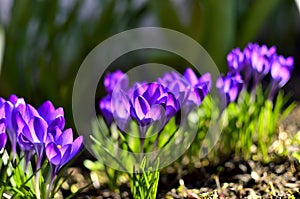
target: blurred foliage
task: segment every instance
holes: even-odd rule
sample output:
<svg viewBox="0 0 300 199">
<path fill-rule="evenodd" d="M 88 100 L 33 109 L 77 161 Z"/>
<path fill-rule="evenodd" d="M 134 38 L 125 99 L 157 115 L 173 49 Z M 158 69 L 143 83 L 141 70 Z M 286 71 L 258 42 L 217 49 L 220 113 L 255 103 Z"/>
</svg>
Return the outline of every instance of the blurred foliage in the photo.
<svg viewBox="0 0 300 199">
<path fill-rule="evenodd" d="M 132 28 L 146 26 L 159 26 L 174 29 L 189 35 L 205 47 L 221 70 L 225 73 L 225 57 L 229 50 L 236 46 L 243 47 L 248 41 L 255 41 L 260 35 L 260 38 L 267 37 L 268 42 L 275 38 L 282 43 L 293 43 L 295 37 L 292 33 L 295 17 L 289 18 L 296 12 L 289 12 L 289 10 L 295 11 L 296 7 L 293 0 L 284 1 L 274 0 L 247 0 L 243 1 L 237 0 L 190 0 L 186 1 L 180 0 L 151 0 L 147 1 L 137 0 L 91 0 L 87 1 L 73 0 L 32 0 L 12 1 L 6 0 L 1 2 L 1 13 L 2 18 L 0 26 L 4 27 L 5 35 L 5 50 L 3 59 L 0 83 L 0 90 L 1 96 L 6 97 L 13 93 L 25 97 L 28 102 L 38 105 L 47 99 L 52 100 L 56 106 L 63 106 L 69 125 L 72 125 L 71 97 L 73 84 L 77 71 L 86 55 L 100 42 L 117 33 Z M 134 66 L 136 59 L 123 59 L 122 66 Z M 271 31 L 271 37 L 268 36 L 270 29 L 265 28 L 272 26 L 280 31 Z M 288 33 L 284 38 L 281 33 Z M 11 6 L 3 5 L 12 2 Z"/>
</svg>

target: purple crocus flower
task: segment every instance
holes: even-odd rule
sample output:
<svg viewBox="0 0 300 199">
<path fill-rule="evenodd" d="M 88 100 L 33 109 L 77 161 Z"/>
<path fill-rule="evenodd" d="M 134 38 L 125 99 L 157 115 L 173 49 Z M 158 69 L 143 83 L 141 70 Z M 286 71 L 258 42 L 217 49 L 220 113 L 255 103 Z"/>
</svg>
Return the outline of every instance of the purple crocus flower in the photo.
<svg viewBox="0 0 300 199">
<path fill-rule="evenodd" d="M 272 61 L 271 70 L 271 76 L 273 80 L 274 81 L 278 83 L 278 85 L 280 88 L 284 86 L 290 78 L 292 70 L 293 70 L 294 62 L 293 58 L 291 57 L 286 58 L 286 59 L 282 56 L 277 56 L 279 57 L 275 57 Z"/>
<path fill-rule="evenodd" d="M 112 123 L 114 120 L 112 111 L 111 102 L 111 97 L 112 96 L 108 95 L 106 96 L 100 100 L 99 105 L 100 110 L 105 121 L 107 126 L 110 127 Z"/>
<path fill-rule="evenodd" d="M 238 48 L 234 48 L 227 56 L 227 60 L 228 66 L 230 71 L 235 72 L 239 72 L 243 70 L 244 66 L 244 61 L 245 57 L 243 52 Z"/>
<path fill-rule="evenodd" d="M 221 76 L 217 79 L 216 86 L 219 90 L 221 95 L 225 96 L 226 104 L 228 104 L 234 101 L 238 98 L 239 94 L 243 87 L 243 82 L 241 76 L 237 73 L 229 73 L 225 76 Z"/>
<path fill-rule="evenodd" d="M 271 89 L 269 95 L 269 100 L 273 100 L 273 98 L 278 89 L 284 86 L 290 78 L 291 77 L 291 73 L 293 69 L 294 65 L 294 59 L 291 57 L 284 58 L 284 57 L 280 55 L 281 56 L 274 56 L 271 62 L 271 78 L 272 76 Z"/>
<path fill-rule="evenodd" d="M 183 74 L 184 78 L 188 81 L 191 86 L 193 87 L 197 85 L 199 80 L 194 72 L 191 68 L 187 68 Z"/>
<path fill-rule="evenodd" d="M 163 75 L 162 77 L 157 79 L 157 83 L 161 84 L 171 92 L 173 93 L 175 97 L 178 101 L 181 107 L 183 106 L 183 105 L 186 101 L 190 92 L 190 85 L 185 78 L 181 77 L 180 74 L 177 73 L 173 71 L 172 72 L 168 72 Z"/>
<path fill-rule="evenodd" d="M 111 108 L 112 113 L 114 118 L 114 120 L 118 127 L 122 132 L 125 132 L 130 130 L 129 127 L 130 127 L 129 122 L 131 118 L 130 115 L 130 100 L 128 94 L 123 90 L 118 88 L 112 95 Z"/>
<path fill-rule="evenodd" d="M 107 126 L 110 127 L 113 122 L 115 122 L 120 130 L 124 132 L 125 132 L 128 126 L 130 118 L 130 104 L 129 99 L 127 95 L 124 90 L 116 89 L 115 90 L 112 94 L 112 96 L 108 95 L 101 99 L 99 103 L 99 107 Z"/>
<path fill-rule="evenodd" d="M 5 111 L 5 115 L 7 123 L 7 131 L 10 142 L 12 147 L 12 151 L 15 159 L 16 156 L 17 144 L 17 129 L 16 116 L 19 111 L 24 111 L 26 104 L 23 98 L 19 98 L 15 95 L 11 95 L 7 101 L 5 101 L 4 109 Z"/>
<path fill-rule="evenodd" d="M 254 43 L 249 43 L 244 50 L 245 61 L 244 65 L 243 75 L 244 73 L 245 86 L 248 87 L 248 82 L 249 84 L 251 77 L 253 81 L 252 90 L 253 91 L 254 91 L 257 85 L 262 79 L 263 77 L 269 73 L 270 69 L 270 59 L 272 59 L 272 57 L 276 56 L 276 48 L 273 46 L 269 48 L 265 45 L 259 46 L 258 44 Z"/>
<path fill-rule="evenodd" d="M 17 139 L 18 145 L 19 143 L 20 149 L 24 152 L 25 164 L 25 170 L 26 172 L 28 167 L 29 161 L 30 161 L 32 157 L 36 152 L 34 145 L 23 133 L 18 133 Z M 41 162 L 41 158 L 39 158 L 40 160 Z M 20 117 L 19 115 L 18 117 Z"/>
<path fill-rule="evenodd" d="M 180 74 L 174 71 L 170 71 L 172 72 L 167 72 L 161 77 L 157 79 L 157 83 L 161 84 L 165 87 L 170 89 L 171 90 L 169 87 L 174 81 L 183 79 Z"/>
<path fill-rule="evenodd" d="M 191 110 L 200 105 L 205 97 L 209 93 L 211 86 L 211 74 L 207 73 L 198 78 L 192 69 L 189 68 L 185 71 L 183 76 L 181 76 L 177 73 L 173 71 L 171 72 L 165 73 L 163 77 L 157 79 L 157 81 L 166 87 L 169 91 L 173 93 L 175 97 L 178 101 L 180 105 L 181 109 L 183 115 L 187 115 Z"/>
<path fill-rule="evenodd" d="M 158 131 L 162 130 L 161 129 L 170 118 L 174 116 L 179 109 L 179 104 L 174 95 L 161 85 L 162 84 L 155 83 L 148 83 L 142 85 L 135 90 L 132 94 L 130 102 L 131 102 L 131 108 L 130 112 L 132 117 L 136 120 L 143 130 L 142 135 L 143 137 L 146 132 L 149 125 L 153 125 L 156 122 L 158 122 Z"/>
<path fill-rule="evenodd" d="M 193 97 L 191 98 L 195 99 L 196 96 L 197 100 L 195 101 L 195 105 L 200 106 L 205 96 L 209 93 L 211 86 L 211 76 L 209 73 L 203 74 L 199 79 L 191 68 L 187 68 L 183 75 L 186 79 L 190 85 L 190 92 L 195 94 L 192 94 Z"/>
<path fill-rule="evenodd" d="M 198 82 L 195 86 L 194 89 L 198 92 L 196 93 L 200 96 L 201 102 L 202 102 L 205 97 L 210 91 L 212 83 L 212 79 L 210 73 L 206 73 L 204 74 L 200 77 Z"/>
<path fill-rule="evenodd" d="M 51 133 L 49 133 L 47 137 L 46 150 L 46 155 L 53 168 L 54 174 L 57 174 L 59 170 L 75 156 L 76 156 L 81 149 L 83 145 L 83 137 L 81 136 L 79 137 L 73 141 L 73 134 L 72 129 L 66 129 L 63 133 L 60 128 L 56 127 L 55 129 L 52 129 Z"/>
<path fill-rule="evenodd" d="M 1 118 L 3 119 L 0 119 L 0 151 L 5 147 L 7 139 L 7 136 L 5 132 L 6 132 L 6 122 L 5 118 Z"/>
<path fill-rule="evenodd" d="M 56 109 L 55 108 L 52 103 L 48 100 L 49 101 L 45 101 L 42 105 L 41 104 L 37 110 L 40 116 L 47 122 L 48 126 L 48 131 L 51 131 L 52 128 L 58 127 L 61 129 L 63 129 L 65 125 L 64 111 L 63 108 L 60 107 Z"/>
<path fill-rule="evenodd" d="M 43 145 L 45 144 L 48 130 L 48 124 L 43 118 L 39 116 L 35 116 L 31 117 L 28 121 L 28 119 L 26 114 L 22 115 L 19 111 L 16 118 L 18 129 L 18 142 L 21 148 L 22 149 L 26 151 L 32 151 L 33 147 L 37 155 L 38 160 L 37 164 L 37 168 L 41 167 L 41 162 L 43 158 L 45 146 Z M 27 160 L 28 161 L 30 160 L 31 156 L 29 156 Z M 28 155 L 32 155 L 32 152 L 31 154 Z M 27 107 L 29 106 L 28 104 Z"/>
<path fill-rule="evenodd" d="M 105 76 L 104 81 L 104 85 L 106 90 L 108 94 L 111 94 L 117 85 L 118 86 L 122 89 L 125 90 L 126 90 L 129 84 L 128 78 L 126 74 L 125 74 L 120 70 L 118 70 L 112 73 L 109 73 Z"/>
<path fill-rule="evenodd" d="M 139 124 L 143 126 L 146 125 L 150 124 L 153 120 L 157 120 L 161 118 L 161 110 L 159 106 L 154 106 L 152 105 L 156 104 L 158 98 L 165 92 L 165 88 L 161 85 L 156 83 L 147 83 L 149 84 L 144 84 L 139 87 L 135 90 L 134 91 L 131 100 L 132 105 L 131 108 L 131 116 L 138 121 Z"/>
</svg>

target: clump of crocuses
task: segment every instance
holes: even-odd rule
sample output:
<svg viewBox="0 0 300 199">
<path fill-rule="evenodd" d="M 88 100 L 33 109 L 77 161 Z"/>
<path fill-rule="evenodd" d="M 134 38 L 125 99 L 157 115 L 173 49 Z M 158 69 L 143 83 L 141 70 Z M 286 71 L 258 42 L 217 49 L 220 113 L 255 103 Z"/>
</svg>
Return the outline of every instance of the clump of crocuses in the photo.
<svg viewBox="0 0 300 199">
<path fill-rule="evenodd" d="M 253 145 L 257 145 L 257 154 L 261 155 L 263 160 L 268 161 L 268 149 L 276 133 L 278 122 L 292 110 L 294 104 L 289 105 L 283 113 L 283 107 L 286 106 L 287 99 L 280 89 L 287 83 L 291 76 L 295 60 L 291 57 L 286 57 L 277 54 L 275 46 L 269 47 L 265 45 L 260 45 L 256 43 L 250 43 L 242 50 L 235 48 L 227 55 L 228 72 L 225 76 L 221 76 L 217 81 L 216 85 L 227 107 L 224 111 L 223 124 L 224 147 L 227 149 L 233 148 L 238 153 L 242 152 L 243 156 L 247 159 L 250 155 L 250 149 Z"/>
<path fill-rule="evenodd" d="M 154 82 L 134 82 L 136 83 L 129 88 L 129 80 L 126 74 L 123 73 L 119 70 L 113 73 L 109 73 L 105 76 L 104 85 L 107 92 L 106 96 L 100 100 L 99 107 L 108 127 L 113 123 L 117 124 L 118 129 L 123 132 L 130 131 L 128 128 L 131 121 L 135 121 L 139 127 L 139 136 L 142 142 L 141 149 L 141 153 L 143 150 L 143 141 L 149 128 L 153 131 L 153 129 L 160 134 L 166 124 L 180 111 L 182 117 L 187 116 L 194 108 L 199 107 L 206 96 L 209 93 L 211 85 L 211 76 L 207 73 L 198 78 L 192 69 L 188 68 L 184 73 L 183 76 L 176 72 L 168 72 Z"/>
<path fill-rule="evenodd" d="M 210 91 L 212 83 L 210 74 L 202 74 L 199 78 L 191 68 L 187 68 L 182 75 L 176 72 L 166 72 L 163 76 L 158 78 L 153 82 L 136 82 L 130 86 L 128 76 L 119 70 L 107 74 L 104 79 L 104 85 L 107 95 L 100 100 L 99 107 L 107 127 L 92 133 L 96 144 L 100 145 L 93 148 L 96 155 L 104 151 L 102 156 L 119 157 L 114 153 L 116 148 L 110 150 L 103 150 L 107 141 L 103 141 L 103 145 L 98 141 L 103 138 L 98 134 L 103 134 L 110 131 L 106 136 L 119 147 L 127 151 L 136 153 L 134 157 L 124 155 L 128 161 L 119 162 L 112 157 L 112 160 L 125 167 L 131 172 L 136 168 L 130 160 L 137 160 L 137 163 L 142 162 L 152 165 L 155 169 L 160 164 L 158 156 L 152 160 L 144 159 L 143 153 L 153 152 L 161 149 L 170 142 L 178 131 L 179 125 L 181 128 L 181 139 L 176 142 L 184 142 L 185 137 L 182 133 L 189 133 L 187 129 L 188 124 L 187 119 L 190 113 L 201 105 Z M 159 171 L 154 171 L 153 179 L 149 177 L 151 172 L 145 169 L 142 174 L 132 174 L 131 180 L 132 192 L 135 198 L 142 198 L 150 193 L 156 193 L 159 175 Z M 149 181 L 153 186 L 143 184 L 144 181 Z M 116 131 L 118 131 L 118 139 L 113 136 Z M 110 155 L 104 154 L 105 151 L 109 151 Z M 137 168 L 144 167 L 137 164 Z M 150 197 L 155 199 L 155 194 Z M 150 163 L 148 161 L 155 161 Z"/>
<path fill-rule="evenodd" d="M 31 183 L 32 188 L 31 192 L 36 194 L 36 198 L 48 198 L 53 190 L 51 189 L 56 176 L 62 167 L 78 154 L 81 149 L 83 144 L 83 140 L 82 135 L 73 141 L 73 134 L 72 129 L 68 129 L 64 130 L 65 126 L 64 108 L 55 108 L 50 101 L 46 101 L 36 109 L 31 105 L 25 102 L 24 98 L 19 98 L 15 95 L 11 95 L 8 100 L 0 99 L 0 149 L 6 145 L 7 136 L 11 147 L 6 149 L 7 154 L 10 150 L 13 164 L 8 164 L 9 170 L 20 169 L 25 173 L 19 174 L 26 182 L 16 182 L 14 176 L 7 180 L 6 185 L 6 190 L 5 187 L 0 188 L 2 194 L 4 192 L 9 195 L 18 194 L 12 192 L 7 187 L 11 185 L 24 187 L 26 183 Z M 43 170 L 47 168 L 48 162 L 49 162 L 51 169 L 50 181 L 48 183 L 40 183 L 40 180 L 45 178 L 44 173 L 48 173 Z M 30 181 L 32 173 L 36 173 L 33 182 Z M 22 168 L 22 162 L 24 162 L 24 167 Z M 16 171 L 14 175 L 18 175 Z M 35 167 L 32 167 L 34 162 Z M 47 189 L 47 195 L 45 192 Z"/>
<path fill-rule="evenodd" d="M 242 52 L 239 48 L 237 48 L 232 50 L 227 56 L 227 60 L 229 71 L 229 73 L 225 79 L 232 79 L 232 74 L 235 74 L 234 81 L 242 82 L 243 80 L 242 89 L 238 89 L 239 91 L 244 90 L 251 91 L 254 96 L 257 86 L 260 86 L 262 82 L 265 77 L 270 77 L 268 100 L 273 100 L 276 94 L 287 82 L 290 78 L 294 65 L 294 60 L 292 56 L 286 57 L 277 54 L 275 45 L 269 48 L 265 45 L 260 45 L 256 43 L 249 43 Z M 223 91 L 232 89 L 236 90 L 236 84 L 234 83 L 223 88 Z M 231 102 L 235 100 L 229 100 Z M 224 77 L 221 78 L 224 80 Z"/>
<path fill-rule="evenodd" d="M 282 113 L 286 98 L 280 90 L 290 78 L 294 62 L 292 57 L 285 57 L 277 54 L 275 47 L 269 47 L 253 43 L 249 43 L 244 50 L 238 48 L 234 49 L 227 55 L 228 73 L 220 76 L 214 83 L 209 73 L 202 74 L 199 78 L 191 68 L 187 68 L 182 75 L 176 72 L 168 72 L 154 82 L 136 82 L 130 86 L 128 76 L 119 70 L 113 73 L 108 73 L 105 78 L 104 85 L 107 95 L 100 100 L 99 105 L 102 117 L 100 117 L 101 124 L 106 123 L 105 127 L 92 133 L 96 145 L 93 149 L 97 155 L 101 151 L 105 152 L 101 154 L 109 153 L 110 160 L 120 163 L 114 157 L 114 153 L 118 147 L 131 152 L 138 153 L 150 152 L 162 149 L 173 137 L 180 122 L 181 127 L 189 124 L 189 116 L 192 111 L 200 116 L 198 126 L 198 130 L 195 138 L 187 152 L 190 161 L 194 158 L 199 159 L 201 144 L 204 140 L 209 127 L 220 124 L 223 131 L 218 146 L 219 152 L 223 155 L 228 155 L 234 151 L 246 159 L 250 156 L 250 148 L 257 148 L 257 154 L 262 154 L 263 160 L 268 160 L 268 148 L 276 132 L 278 122 L 293 108 L 293 103 Z M 219 92 L 220 99 L 207 97 L 213 85 Z M 116 142 L 116 146 L 107 150 L 103 150 L 107 141 Z M 103 143 L 97 141 L 105 137 L 110 137 Z M 178 143 L 184 143 L 183 139 L 178 141 Z M 131 159 L 126 157 L 130 161 L 126 166 L 130 165 Z M 133 186 L 139 183 L 137 182 L 132 182 Z M 167 128 L 167 134 L 162 135 Z M 155 146 L 148 151 L 149 146 Z M 218 106 L 221 100 L 220 111 Z M 106 134 L 102 137 L 97 134 Z M 154 190 L 148 190 L 149 194 Z M 161 140 L 165 140 L 162 145 Z M 142 180 L 143 175 L 139 176 Z M 131 134 L 133 138 L 126 133 Z M 139 133 L 131 133 L 136 131 Z"/>
</svg>

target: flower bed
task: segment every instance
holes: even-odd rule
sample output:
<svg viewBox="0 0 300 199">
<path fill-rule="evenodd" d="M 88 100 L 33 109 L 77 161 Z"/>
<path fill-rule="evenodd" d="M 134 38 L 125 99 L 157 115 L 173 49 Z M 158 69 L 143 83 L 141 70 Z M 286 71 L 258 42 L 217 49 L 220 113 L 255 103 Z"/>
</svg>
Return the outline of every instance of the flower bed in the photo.
<svg viewBox="0 0 300 199">
<path fill-rule="evenodd" d="M 299 147 L 295 150 L 279 149 L 281 145 L 274 142 L 278 131 L 278 125 L 295 107 L 294 103 L 286 104 L 288 98 L 280 89 L 289 81 L 294 65 L 294 58 L 277 55 L 276 48 L 250 43 L 242 51 L 238 48 L 232 50 L 227 57 L 229 72 L 214 81 L 209 73 L 198 76 L 191 68 L 187 68 L 182 75 L 176 72 L 167 72 L 152 82 L 134 82 L 131 86 L 128 76 L 120 70 L 107 74 L 103 81 L 107 95 L 100 100 L 99 107 L 101 113 L 96 121 L 91 121 L 93 132 L 88 138 L 91 142 L 86 147 L 92 151 L 98 162 L 85 161 L 85 165 L 90 171 L 91 182 L 73 189 L 67 183 L 73 173 L 63 176 L 67 163 L 78 154 L 83 145 L 83 136 L 79 137 L 73 141 L 73 133 L 71 129 L 64 130 L 65 124 L 64 112 L 62 108 L 56 109 L 50 101 L 46 101 L 36 109 L 23 99 L 13 95 L 7 100 L 1 99 L 0 114 L 1 139 L 0 146 L 2 156 L 1 167 L 1 180 L 0 195 L 9 198 L 46 198 L 61 197 L 64 185 L 71 188 L 67 198 L 80 197 L 80 192 L 92 184 L 97 190 L 104 182 L 97 182 L 99 174 L 105 176 L 108 188 L 127 197 L 146 199 L 160 197 L 173 198 L 221 198 L 225 195 L 231 197 L 234 191 L 236 197 L 267 195 L 296 197 L 299 189 L 284 190 L 278 183 L 278 177 L 273 180 L 272 173 L 265 169 L 264 164 L 271 168 L 275 161 L 293 157 L 287 166 L 281 163 L 275 164 L 275 173 L 279 173 L 277 167 L 295 167 L 285 170 L 288 176 L 298 175 L 298 167 L 296 160 L 300 160 Z M 168 192 L 159 189 L 175 175 L 173 179 L 175 188 Z M 296 134 L 289 142 L 283 144 L 291 147 L 300 145 L 300 135 Z M 251 187 L 250 183 L 261 185 L 260 193 L 256 193 Z M 131 189 L 123 193 L 119 187 L 123 182 Z M 238 186 L 225 182 L 233 180 L 244 182 Z M 193 179 L 201 188 L 188 189 L 189 185 L 194 188 Z M 290 183 L 287 177 L 282 177 L 281 182 Z M 297 187 L 298 177 L 294 177 L 293 182 Z M 203 159 L 199 158 L 204 154 L 208 156 Z M 214 96 L 214 88 L 219 92 Z M 223 130 L 221 135 L 214 133 Z M 278 132 L 281 137 L 283 132 Z M 280 155 L 286 157 L 280 159 Z M 201 181 L 204 176 L 205 182 Z"/>
</svg>

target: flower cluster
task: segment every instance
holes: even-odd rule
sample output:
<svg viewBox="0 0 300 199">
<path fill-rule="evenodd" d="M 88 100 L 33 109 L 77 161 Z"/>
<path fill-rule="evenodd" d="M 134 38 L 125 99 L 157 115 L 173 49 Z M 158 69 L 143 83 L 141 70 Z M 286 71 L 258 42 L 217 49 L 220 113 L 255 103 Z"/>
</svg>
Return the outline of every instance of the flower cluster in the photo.
<svg viewBox="0 0 300 199">
<path fill-rule="evenodd" d="M 15 95 L 11 95 L 8 100 L 0 99 L 0 149 L 4 147 L 6 142 L 6 131 L 11 144 L 13 154 L 15 158 L 17 154 L 17 147 L 19 147 L 24 154 L 27 166 L 33 155 L 36 155 L 37 159 L 37 169 L 39 169 L 43 160 L 46 155 L 53 168 L 55 175 L 59 170 L 63 166 L 78 153 L 82 146 L 83 137 L 79 137 L 73 142 L 73 136 L 72 129 L 63 130 L 65 125 L 64 111 L 61 107 L 56 109 L 50 101 L 45 101 L 37 110 L 29 104 L 27 104 L 23 98 L 19 98 Z"/>
<path fill-rule="evenodd" d="M 273 100 L 274 95 L 278 92 L 279 89 L 285 85 L 290 78 L 292 70 L 294 65 L 294 61 L 292 57 L 288 57 L 286 58 L 281 55 L 278 55 L 276 51 L 276 47 L 273 46 L 269 48 L 265 45 L 259 45 L 255 43 L 249 43 L 242 52 L 239 48 L 237 48 L 232 50 L 227 56 L 227 60 L 229 71 L 226 76 L 221 76 L 217 82 L 217 86 L 221 93 L 225 93 L 226 99 L 228 103 L 234 101 L 237 97 L 241 90 L 252 90 L 253 93 L 256 88 L 260 83 L 265 76 L 269 76 L 271 77 L 269 97 L 269 100 Z"/>
<path fill-rule="evenodd" d="M 154 82 L 149 83 L 145 82 L 137 82 L 132 86 L 128 88 L 129 82 L 127 75 L 119 71 L 107 74 L 104 81 L 104 85 L 107 91 L 108 95 L 101 99 L 99 105 L 102 114 L 108 126 L 115 122 L 117 123 L 118 127 L 121 131 L 125 131 L 129 121 L 132 120 L 136 121 L 140 127 L 142 137 L 146 133 L 149 126 L 157 126 L 156 130 L 160 131 L 167 122 L 181 110 L 181 114 L 187 115 L 192 110 L 196 107 L 201 105 L 201 103 L 210 90 L 211 84 L 211 78 L 210 74 L 205 74 L 198 78 L 192 69 L 188 68 L 181 77 L 177 72 L 168 72 Z"/>
</svg>

